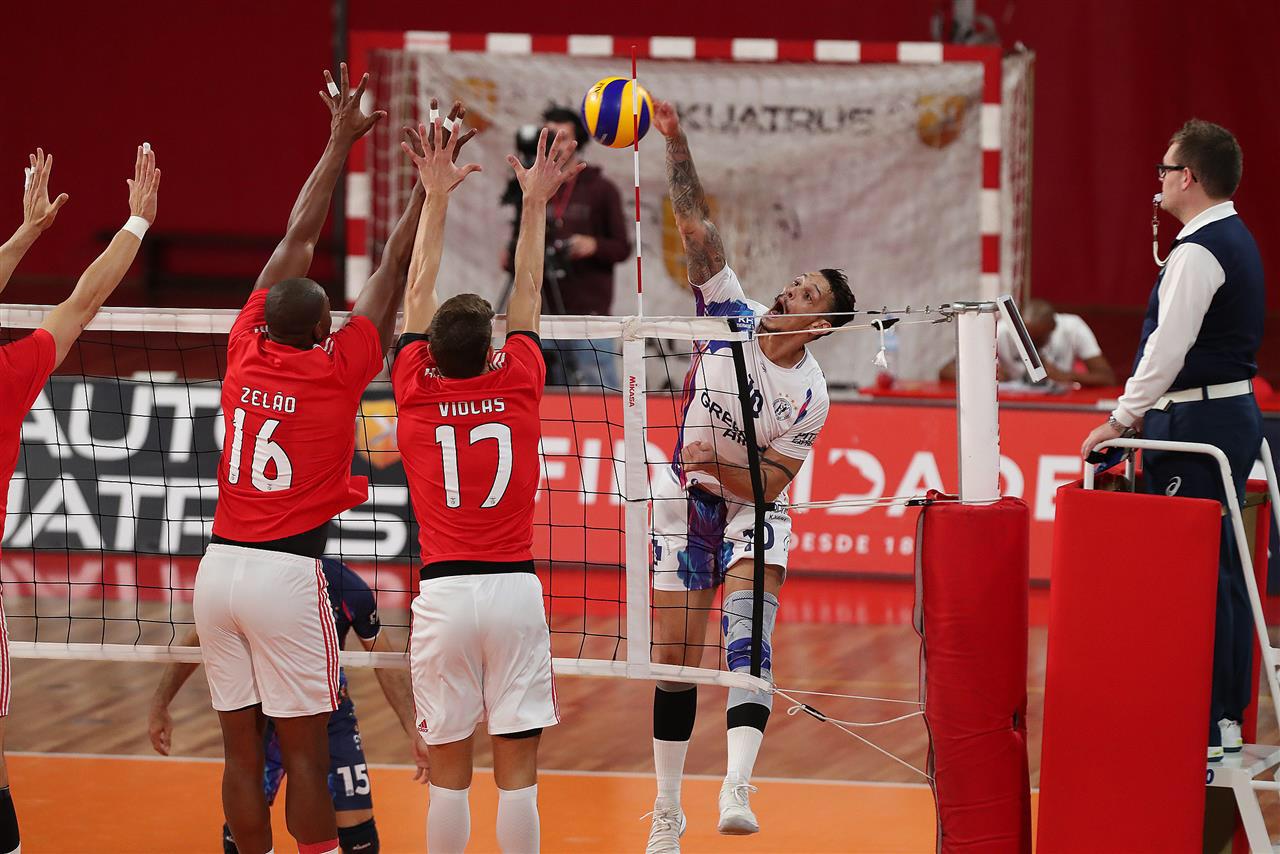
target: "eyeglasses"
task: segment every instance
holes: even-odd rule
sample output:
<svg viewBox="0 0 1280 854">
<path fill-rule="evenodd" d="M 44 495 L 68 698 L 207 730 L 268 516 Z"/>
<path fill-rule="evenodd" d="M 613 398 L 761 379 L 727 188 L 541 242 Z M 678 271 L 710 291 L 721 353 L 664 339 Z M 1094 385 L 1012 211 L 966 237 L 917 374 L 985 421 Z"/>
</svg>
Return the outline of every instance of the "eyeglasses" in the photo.
<svg viewBox="0 0 1280 854">
<path fill-rule="evenodd" d="M 1163 180 L 1167 173 L 1171 171 L 1188 170 L 1191 167 L 1184 165 L 1172 165 L 1161 163 L 1156 166 L 1159 179 Z"/>
</svg>

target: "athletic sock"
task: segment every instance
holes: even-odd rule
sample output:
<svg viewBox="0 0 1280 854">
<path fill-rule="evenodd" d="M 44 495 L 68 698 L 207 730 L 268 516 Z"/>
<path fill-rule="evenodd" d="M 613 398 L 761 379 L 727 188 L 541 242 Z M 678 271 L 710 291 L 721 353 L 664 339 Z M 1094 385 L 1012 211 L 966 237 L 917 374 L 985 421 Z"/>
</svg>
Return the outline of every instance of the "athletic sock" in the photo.
<svg viewBox="0 0 1280 854">
<path fill-rule="evenodd" d="M 504 852 L 519 852 L 523 854 L 537 854 L 540 849 L 540 822 L 537 803 L 537 784 L 517 790 L 499 790 L 496 829 L 500 849 Z"/>
<path fill-rule="evenodd" d="M 340 849 L 337 837 L 320 842 L 310 843 L 298 842 L 299 854 L 340 854 Z"/>
<path fill-rule="evenodd" d="M 461 854 L 466 848 L 470 835 L 469 789 L 455 790 L 438 787 L 431 783 L 429 787 L 430 802 L 427 819 L 427 847 L 430 854 Z"/>
<path fill-rule="evenodd" d="M 653 716 L 653 741 L 655 772 L 657 783 L 657 797 L 670 799 L 679 805 L 681 797 L 681 786 L 684 766 L 697 710 L 697 692 L 695 686 L 675 685 L 676 690 L 669 690 L 660 683 L 655 689 Z"/>
<path fill-rule="evenodd" d="M 727 730 L 728 759 L 726 779 L 735 782 L 749 783 L 754 766 L 763 738 L 763 731 L 751 726 L 738 726 Z"/>
</svg>

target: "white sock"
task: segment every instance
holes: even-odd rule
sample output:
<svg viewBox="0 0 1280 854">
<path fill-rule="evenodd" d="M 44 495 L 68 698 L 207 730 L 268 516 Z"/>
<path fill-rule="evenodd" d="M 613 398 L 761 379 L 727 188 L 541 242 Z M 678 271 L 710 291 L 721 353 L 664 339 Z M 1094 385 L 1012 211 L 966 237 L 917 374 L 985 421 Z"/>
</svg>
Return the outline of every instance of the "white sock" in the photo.
<svg viewBox="0 0 1280 854">
<path fill-rule="evenodd" d="M 538 854 L 540 847 L 540 822 L 537 803 L 537 784 L 517 790 L 499 790 L 496 830 L 500 849 L 505 854 Z"/>
<path fill-rule="evenodd" d="M 728 759 L 726 779 L 746 783 L 750 781 L 754 766 L 763 738 L 764 733 L 755 727 L 747 726 L 738 726 L 727 730 L 727 739 Z"/>
<path fill-rule="evenodd" d="M 470 830 L 469 789 L 459 790 L 446 789 L 430 784 L 429 789 L 430 800 L 427 821 L 427 848 L 430 854 L 461 854 L 467 846 Z"/>
<path fill-rule="evenodd" d="M 686 757 L 690 741 L 668 741 L 653 739 L 655 772 L 657 781 L 657 797 L 672 799 L 676 804 L 680 804 L 682 778 Z"/>
</svg>

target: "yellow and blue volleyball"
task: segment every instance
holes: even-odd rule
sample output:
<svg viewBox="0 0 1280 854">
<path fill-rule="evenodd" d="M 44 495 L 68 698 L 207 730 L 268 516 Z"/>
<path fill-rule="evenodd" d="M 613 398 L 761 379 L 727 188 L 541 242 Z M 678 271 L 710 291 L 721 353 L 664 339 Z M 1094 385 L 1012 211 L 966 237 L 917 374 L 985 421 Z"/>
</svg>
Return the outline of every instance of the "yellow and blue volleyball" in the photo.
<svg viewBox="0 0 1280 854">
<path fill-rule="evenodd" d="M 587 92 L 582 102 L 581 115 L 586 128 L 593 138 L 603 145 L 614 148 L 630 148 L 635 142 L 636 125 L 633 119 L 634 96 L 632 79 L 621 77 L 607 77 L 594 84 Z M 639 113 L 638 134 L 641 139 L 648 130 L 653 110 L 652 101 L 647 91 L 639 86 Z"/>
</svg>

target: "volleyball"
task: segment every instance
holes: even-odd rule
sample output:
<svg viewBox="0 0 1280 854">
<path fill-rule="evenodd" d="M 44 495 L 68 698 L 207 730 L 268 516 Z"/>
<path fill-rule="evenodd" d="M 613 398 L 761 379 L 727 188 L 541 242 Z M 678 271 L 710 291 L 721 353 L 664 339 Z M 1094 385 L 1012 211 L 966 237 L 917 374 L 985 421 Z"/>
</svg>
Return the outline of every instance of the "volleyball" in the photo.
<svg viewBox="0 0 1280 854">
<path fill-rule="evenodd" d="M 594 139 L 603 145 L 614 148 L 628 148 L 635 143 L 636 124 L 633 120 L 633 84 L 632 79 L 621 77 L 605 77 L 591 86 L 583 99 L 581 111 L 583 121 L 588 131 Z M 642 139 L 649 127 L 653 109 L 651 97 L 643 87 L 639 87 L 639 113 L 638 134 Z"/>
</svg>

